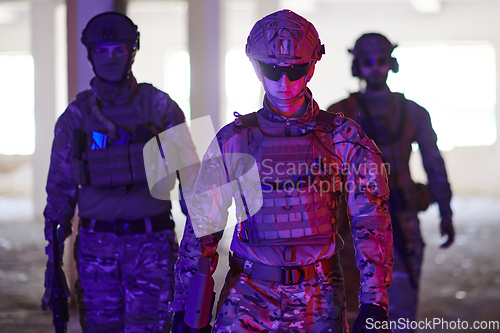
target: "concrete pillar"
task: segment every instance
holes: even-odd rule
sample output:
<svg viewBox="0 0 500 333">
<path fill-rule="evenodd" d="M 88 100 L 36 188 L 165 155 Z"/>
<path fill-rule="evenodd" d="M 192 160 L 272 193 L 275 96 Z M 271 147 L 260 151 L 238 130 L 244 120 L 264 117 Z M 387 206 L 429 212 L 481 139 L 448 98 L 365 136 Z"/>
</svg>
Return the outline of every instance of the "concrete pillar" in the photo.
<svg viewBox="0 0 500 333">
<path fill-rule="evenodd" d="M 90 88 L 89 84 L 94 75 L 87 57 L 87 51 L 80 41 L 81 33 L 90 19 L 94 16 L 103 12 L 115 10 L 115 4 L 118 0 L 67 0 L 68 10 L 68 68 L 69 82 L 68 86 L 70 100 L 74 98 L 78 92 L 85 90 Z"/>
<path fill-rule="evenodd" d="M 188 44 L 190 56 L 191 74 L 191 91 L 190 95 L 191 111 L 191 118 L 195 119 L 203 116 L 210 115 L 216 131 L 222 126 L 225 121 L 224 117 L 225 111 L 224 66 L 224 39 L 222 34 L 223 28 L 223 20 L 224 0 L 188 0 L 189 7 L 188 20 Z"/>
<path fill-rule="evenodd" d="M 35 1 L 31 3 L 31 18 L 32 26 L 31 31 L 32 35 L 31 42 L 32 53 L 34 61 L 34 73 L 35 95 L 34 101 L 35 133 L 35 151 L 32 156 L 33 168 L 34 172 L 33 179 L 34 183 L 33 190 L 33 196 L 35 220 L 39 221 L 43 220 L 42 213 L 46 203 L 46 197 L 45 186 L 49 167 L 50 155 L 55 119 L 56 100 L 55 75 L 55 15 L 56 1 Z"/>
<path fill-rule="evenodd" d="M 78 60 L 78 53 L 80 50 L 79 46 L 80 42 L 77 36 L 82 33 L 78 31 L 77 18 L 77 0 L 66 0 L 67 20 L 67 42 L 68 52 L 67 56 L 68 88 L 68 100 L 73 100 L 79 91 L 78 80 L 78 74 L 79 68 L 77 58 Z"/>
</svg>

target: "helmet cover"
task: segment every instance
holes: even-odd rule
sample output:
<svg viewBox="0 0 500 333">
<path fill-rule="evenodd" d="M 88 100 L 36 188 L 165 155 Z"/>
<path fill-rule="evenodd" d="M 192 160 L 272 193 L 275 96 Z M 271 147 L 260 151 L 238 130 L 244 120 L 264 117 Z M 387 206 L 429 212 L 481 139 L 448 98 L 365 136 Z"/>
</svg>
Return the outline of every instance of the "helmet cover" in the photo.
<svg viewBox="0 0 500 333">
<path fill-rule="evenodd" d="M 82 33 L 81 41 L 83 45 L 87 47 L 106 42 L 117 43 L 134 43 L 137 50 L 139 49 L 139 41 L 140 35 L 136 25 L 126 16 L 117 12 L 104 12 L 93 17 L 87 24 Z"/>
<path fill-rule="evenodd" d="M 386 56 L 390 56 L 397 45 L 391 43 L 384 35 L 377 33 L 367 33 L 359 37 L 355 43 L 354 48 L 348 51 L 356 58 L 364 58 L 374 54 L 381 54 Z"/>
<path fill-rule="evenodd" d="M 281 10 L 266 16 L 255 23 L 247 39 L 246 53 L 249 58 L 265 62 L 277 63 L 284 62 L 294 64 L 321 60 L 322 54 L 325 54 L 324 46 L 320 41 L 318 33 L 312 23 L 301 16 L 289 10 Z"/>
</svg>

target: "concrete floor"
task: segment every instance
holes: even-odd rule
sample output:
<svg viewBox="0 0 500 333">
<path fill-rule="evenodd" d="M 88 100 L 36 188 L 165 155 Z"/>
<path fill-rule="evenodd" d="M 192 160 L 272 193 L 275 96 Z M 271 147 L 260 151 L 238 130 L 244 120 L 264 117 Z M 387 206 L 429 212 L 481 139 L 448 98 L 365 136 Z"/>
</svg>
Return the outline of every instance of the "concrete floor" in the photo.
<svg viewBox="0 0 500 333">
<path fill-rule="evenodd" d="M 474 321 L 496 321 L 500 324 L 500 257 L 498 253 L 500 249 L 500 198 L 496 197 L 478 196 L 476 197 L 462 197 L 454 198 L 452 205 L 456 234 L 455 244 L 447 250 L 439 249 L 440 239 L 438 229 L 438 207 L 432 207 L 421 216 L 422 228 L 427 245 L 424 260 L 421 296 L 419 307 L 419 320 L 439 318 L 449 321 L 467 321 L 471 327 Z M 423 330 L 420 332 L 448 332 L 453 330 Z M 481 332 L 496 332 L 500 330 L 485 329 Z M 476 330 L 459 330 L 463 332 L 476 332 Z"/>
<path fill-rule="evenodd" d="M 500 197 L 475 196 L 473 197 L 455 197 L 451 205 L 455 213 L 456 243 L 448 250 L 439 249 L 440 239 L 438 235 L 438 209 L 434 206 L 421 215 L 422 229 L 427 243 L 423 271 L 419 319 L 431 321 L 439 319 L 450 322 L 465 321 L 472 325 L 474 321 L 500 321 L 500 257 L 497 253 L 500 249 Z M 32 206 L 29 199 L 0 197 L 0 333 L 44 333 L 53 332 L 51 312 L 45 312 L 40 309 L 40 299 L 43 293 L 43 281 L 45 261 L 43 233 L 43 225 L 32 222 Z M 219 250 L 221 254 L 220 264 L 215 277 L 217 283 L 215 288 L 220 288 L 227 268 L 227 259 L 222 256 L 227 254 L 229 231 Z M 77 315 L 73 313 L 70 320 L 68 332 L 80 332 Z M 435 329 L 424 329 L 419 332 L 448 332 L 454 330 L 435 327 Z M 493 332 L 498 330 L 484 329 L 480 332 Z M 178 225 L 176 229 L 180 232 L 184 226 Z M 473 332 L 463 328 L 462 332 Z M 177 209 L 174 215 L 180 214 Z"/>
</svg>

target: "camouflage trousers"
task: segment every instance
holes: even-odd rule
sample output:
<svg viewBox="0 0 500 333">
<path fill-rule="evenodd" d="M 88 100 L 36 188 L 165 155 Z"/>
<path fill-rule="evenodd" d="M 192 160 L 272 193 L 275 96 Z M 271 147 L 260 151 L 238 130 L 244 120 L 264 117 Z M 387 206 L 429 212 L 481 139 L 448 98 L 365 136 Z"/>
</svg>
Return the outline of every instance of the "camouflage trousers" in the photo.
<svg viewBox="0 0 500 333">
<path fill-rule="evenodd" d="M 173 271 L 174 264 L 177 259 L 178 245 L 174 230 L 168 230 L 143 234 L 118 236 L 112 233 L 96 232 L 80 229 L 75 248 L 75 255 L 78 271 L 78 279 L 76 283 L 78 294 L 78 305 L 83 332 L 170 332 L 172 314 L 166 311 L 168 303 L 173 297 L 173 286 L 174 282 Z"/>
<path fill-rule="evenodd" d="M 394 254 L 393 280 L 392 285 L 388 288 L 389 304 L 389 320 L 398 323 L 398 320 L 406 322 L 406 320 L 413 321 L 417 320 L 418 299 L 420 274 L 423 257 L 424 244 L 421 235 L 419 221 L 416 212 L 408 211 L 397 212 L 400 225 L 405 238 L 407 248 L 406 257 L 395 247 Z M 415 330 L 402 328 L 403 325 L 397 325 L 397 329 L 393 329 L 393 333 L 400 333 L 415 332 Z"/>
<path fill-rule="evenodd" d="M 212 332 L 290 332 L 294 333 L 325 332 L 339 333 L 348 332 L 347 325 L 342 270 L 339 265 L 337 270 L 325 276 L 305 281 L 297 285 L 284 286 L 279 283 L 252 279 L 242 274 L 234 274 L 229 270 L 219 301 L 217 318 Z"/>
</svg>

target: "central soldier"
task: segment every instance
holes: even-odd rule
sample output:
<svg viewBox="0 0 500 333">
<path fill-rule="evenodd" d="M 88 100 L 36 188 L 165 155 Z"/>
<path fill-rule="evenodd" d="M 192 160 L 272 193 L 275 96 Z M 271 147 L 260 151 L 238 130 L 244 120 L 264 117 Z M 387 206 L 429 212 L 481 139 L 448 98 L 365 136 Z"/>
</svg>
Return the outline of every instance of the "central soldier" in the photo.
<svg viewBox="0 0 500 333">
<path fill-rule="evenodd" d="M 175 270 L 176 280 L 174 300 L 169 309 L 175 312 L 173 332 L 191 332 L 182 319 L 193 309 L 187 308 L 190 287 L 201 257 L 209 257 L 212 274 L 218 262 L 217 246 L 227 222 L 228 210 L 234 197 L 238 222 L 231 244 L 230 267 L 218 304 L 213 332 L 348 332 L 342 270 L 339 264 L 339 252 L 344 245 L 336 230 L 339 198 L 345 194 L 353 218 L 352 227 L 356 250 L 356 261 L 361 273 L 360 305 L 362 310 L 354 329 L 363 332 L 372 321 L 387 321 L 388 298 L 386 291 L 392 280 L 393 253 L 391 224 L 386 202 L 389 195 L 386 174 L 379 151 L 371 139 L 365 137 L 357 124 L 339 114 L 330 114 L 319 109 L 307 85 L 314 73 L 315 65 L 325 52 L 315 28 L 309 21 L 289 10 L 282 10 L 264 17 L 255 24 L 247 40 L 246 52 L 266 93 L 260 111 L 240 116 L 220 130 L 206 152 L 195 187 Z M 258 168 L 258 181 L 249 180 L 252 167 Z M 201 331 L 209 331 L 212 327 L 206 326 Z M 384 332 L 388 330 L 371 330 L 371 332 Z"/>
</svg>

